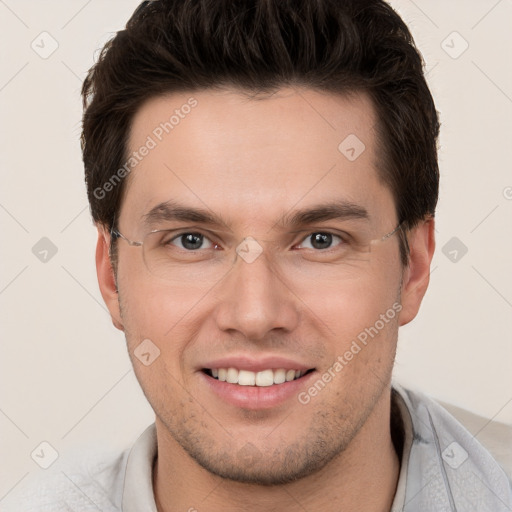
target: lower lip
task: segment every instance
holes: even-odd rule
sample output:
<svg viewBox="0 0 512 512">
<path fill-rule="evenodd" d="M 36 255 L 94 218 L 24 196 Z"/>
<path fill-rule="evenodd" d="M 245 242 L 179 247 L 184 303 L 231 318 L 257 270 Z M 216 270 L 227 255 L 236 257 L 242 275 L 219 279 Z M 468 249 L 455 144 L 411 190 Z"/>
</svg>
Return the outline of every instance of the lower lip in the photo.
<svg viewBox="0 0 512 512">
<path fill-rule="evenodd" d="M 296 398 L 316 372 L 314 371 L 305 375 L 298 379 L 280 384 L 269 386 L 243 386 L 222 381 L 209 376 L 203 372 L 200 373 L 206 385 L 218 396 L 223 400 L 236 407 L 252 410 L 256 410 L 269 409 L 280 405 L 293 398 Z"/>
</svg>

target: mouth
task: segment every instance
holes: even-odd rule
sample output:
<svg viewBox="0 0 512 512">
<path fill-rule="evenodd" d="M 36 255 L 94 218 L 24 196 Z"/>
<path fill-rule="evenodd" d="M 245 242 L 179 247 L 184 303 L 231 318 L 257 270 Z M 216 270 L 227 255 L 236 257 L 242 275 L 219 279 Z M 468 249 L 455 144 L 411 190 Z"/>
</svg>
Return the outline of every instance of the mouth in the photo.
<svg viewBox="0 0 512 512">
<path fill-rule="evenodd" d="M 240 386 L 257 387 L 264 387 L 279 386 L 286 383 L 299 380 L 314 371 L 314 368 L 303 370 L 298 369 L 270 368 L 255 372 L 247 370 L 231 367 L 227 368 L 203 368 L 202 372 L 213 379 L 223 382 Z"/>
</svg>

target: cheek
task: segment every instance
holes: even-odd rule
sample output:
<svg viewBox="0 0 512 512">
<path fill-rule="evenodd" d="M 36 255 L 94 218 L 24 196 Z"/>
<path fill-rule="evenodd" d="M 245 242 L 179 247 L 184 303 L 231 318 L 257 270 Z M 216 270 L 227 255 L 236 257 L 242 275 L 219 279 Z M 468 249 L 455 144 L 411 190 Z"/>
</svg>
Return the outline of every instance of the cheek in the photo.
<svg viewBox="0 0 512 512">
<path fill-rule="evenodd" d="M 147 279 L 138 281 L 130 276 L 129 287 L 119 287 L 127 346 L 136 376 L 145 394 L 155 411 L 161 412 L 170 406 L 173 411 L 183 407 L 181 394 L 177 391 L 187 384 L 187 379 L 190 374 L 190 364 L 187 368 L 185 359 L 189 342 L 194 336 L 194 324 L 188 321 L 188 315 L 192 315 L 191 306 L 197 299 L 191 291 L 189 297 L 181 291 L 177 293 L 157 283 L 152 283 Z"/>
<path fill-rule="evenodd" d="M 204 287 L 180 286 L 164 282 L 135 269 L 124 274 L 125 279 L 120 279 L 119 290 L 122 317 L 125 331 L 128 350 L 138 377 L 144 389 L 152 386 L 156 389 L 165 382 L 173 384 L 173 380 L 181 382 L 189 376 L 191 369 L 187 362 L 187 349 L 196 337 L 200 324 L 197 319 L 204 305 Z M 155 352 L 158 356 L 148 370 L 137 358 L 143 343 L 156 346 Z"/>
<path fill-rule="evenodd" d="M 199 304 L 204 293 L 204 285 L 187 282 L 186 286 L 178 282 L 168 282 L 151 275 L 140 261 L 127 260 L 123 268 L 119 268 L 119 292 L 121 299 L 122 314 L 124 323 L 133 339 L 144 337 L 154 338 L 163 341 L 167 338 L 173 337 L 173 333 L 182 321 L 192 314 L 195 306 Z"/>
<path fill-rule="evenodd" d="M 358 332 L 374 324 L 399 298 L 400 279 L 399 264 L 391 265 L 376 261 L 372 267 L 362 269 L 355 266 L 338 273 L 334 268 L 329 278 L 319 280 L 309 279 L 298 279 L 293 282 L 289 281 L 288 285 L 304 304 L 306 310 L 310 310 L 320 323 L 333 334 L 345 340 L 350 336 L 356 336 Z"/>
</svg>

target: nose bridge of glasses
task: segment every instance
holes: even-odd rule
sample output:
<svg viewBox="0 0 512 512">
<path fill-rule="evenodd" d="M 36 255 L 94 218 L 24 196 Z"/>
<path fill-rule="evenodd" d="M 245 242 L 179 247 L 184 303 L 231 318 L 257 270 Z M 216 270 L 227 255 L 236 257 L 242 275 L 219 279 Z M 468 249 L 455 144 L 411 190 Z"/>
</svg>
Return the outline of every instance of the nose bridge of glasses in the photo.
<svg viewBox="0 0 512 512">
<path fill-rule="evenodd" d="M 278 245 L 274 240 L 264 239 L 262 237 L 256 238 L 252 236 L 246 236 L 236 245 L 235 250 L 236 256 L 234 260 L 234 264 L 238 263 L 246 265 L 253 265 L 257 260 L 259 264 L 265 264 L 271 267 L 273 266 L 273 257 Z"/>
<path fill-rule="evenodd" d="M 234 284 L 238 297 L 245 297 L 246 301 L 255 300 L 260 305 L 264 302 L 274 308 L 278 307 L 278 302 L 284 300 L 282 294 L 287 294 L 286 290 L 294 285 L 280 257 L 279 244 L 272 240 L 246 236 L 235 248 L 235 257 L 232 264 L 232 268 L 227 277 Z"/>
</svg>

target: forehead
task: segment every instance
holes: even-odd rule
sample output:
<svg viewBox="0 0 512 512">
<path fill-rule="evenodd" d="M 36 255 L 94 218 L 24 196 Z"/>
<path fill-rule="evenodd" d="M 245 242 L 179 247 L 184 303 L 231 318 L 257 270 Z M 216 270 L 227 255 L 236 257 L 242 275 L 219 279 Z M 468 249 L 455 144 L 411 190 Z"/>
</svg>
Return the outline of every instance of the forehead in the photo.
<svg viewBox="0 0 512 512">
<path fill-rule="evenodd" d="M 135 115 L 129 135 L 127 156 L 132 164 L 120 214 L 131 222 L 136 222 L 157 203 L 174 200 L 220 212 L 223 218 L 242 223 L 272 222 L 296 206 L 303 210 L 308 205 L 342 200 L 365 207 L 371 215 L 393 208 L 391 194 L 377 176 L 378 160 L 374 109 L 369 99 L 363 95 L 342 96 L 304 89 L 282 89 L 271 95 L 253 97 L 236 90 L 208 90 L 191 93 L 175 93 L 147 101 Z"/>
</svg>

